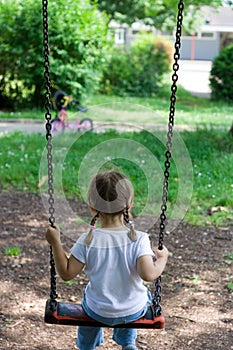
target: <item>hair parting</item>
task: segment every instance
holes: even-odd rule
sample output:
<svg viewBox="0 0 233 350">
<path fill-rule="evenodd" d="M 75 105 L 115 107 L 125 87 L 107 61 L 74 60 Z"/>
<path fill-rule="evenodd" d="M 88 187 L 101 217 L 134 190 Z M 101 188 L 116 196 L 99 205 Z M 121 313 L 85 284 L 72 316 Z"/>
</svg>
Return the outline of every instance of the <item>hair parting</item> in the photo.
<svg viewBox="0 0 233 350">
<path fill-rule="evenodd" d="M 93 230 L 95 229 L 95 225 L 97 220 L 99 216 L 99 212 L 98 211 L 92 219 L 90 225 L 90 229 L 87 236 L 86 237 L 84 241 L 84 242 L 86 245 L 90 245 L 91 242 L 93 238 Z"/>
</svg>

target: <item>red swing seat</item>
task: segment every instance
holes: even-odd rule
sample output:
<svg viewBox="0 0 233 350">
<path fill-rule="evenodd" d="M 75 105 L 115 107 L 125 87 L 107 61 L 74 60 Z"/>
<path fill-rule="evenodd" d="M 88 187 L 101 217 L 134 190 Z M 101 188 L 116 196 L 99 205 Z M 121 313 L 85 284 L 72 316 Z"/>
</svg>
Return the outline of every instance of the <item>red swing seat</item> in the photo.
<svg viewBox="0 0 233 350">
<path fill-rule="evenodd" d="M 65 302 L 51 302 L 50 298 L 46 303 L 45 314 L 44 319 L 45 323 L 52 324 L 68 325 L 79 326 L 104 327 L 113 328 L 151 328 L 161 330 L 165 328 L 165 320 L 162 315 L 158 316 L 154 316 L 153 306 L 149 307 L 145 316 L 135 321 L 125 324 L 121 324 L 113 326 L 106 325 L 99 322 L 89 317 L 85 312 L 81 304 L 76 304 Z"/>
</svg>

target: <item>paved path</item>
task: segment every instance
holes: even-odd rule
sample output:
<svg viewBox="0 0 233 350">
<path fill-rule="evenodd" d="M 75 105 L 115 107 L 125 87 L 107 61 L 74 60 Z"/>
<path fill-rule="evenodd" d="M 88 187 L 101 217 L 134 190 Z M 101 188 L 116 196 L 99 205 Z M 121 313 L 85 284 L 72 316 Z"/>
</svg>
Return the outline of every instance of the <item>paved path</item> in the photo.
<svg viewBox="0 0 233 350">
<path fill-rule="evenodd" d="M 156 131 L 167 130 L 167 124 L 138 124 L 140 123 L 135 124 L 119 122 L 94 122 L 94 131 L 98 133 L 104 132 L 110 129 L 118 130 L 120 132 L 128 132 L 139 131 L 144 129 L 146 130 L 150 130 L 151 132 Z M 0 137 L 5 134 L 12 133 L 18 131 L 28 134 L 36 133 L 40 133 L 44 134 L 46 133 L 45 128 L 43 123 L 23 123 L 1 122 L 0 120 Z M 194 130 L 197 128 L 189 125 L 176 125 L 176 130 L 182 131 L 185 130 Z M 65 133 L 73 132 L 66 129 Z"/>
<path fill-rule="evenodd" d="M 43 123 L 41 122 L 35 122 L 35 120 L 30 121 L 30 120 L 25 121 L 27 122 L 19 122 L 14 120 L 10 121 L 4 121 L 3 119 L 1 120 L 0 121 L 0 136 L 4 134 L 14 132 L 19 131 L 30 134 L 33 133 L 45 133 L 45 128 Z"/>
<path fill-rule="evenodd" d="M 209 77 L 212 63 L 211 61 L 187 61 L 181 60 L 179 67 L 179 77 L 178 82 L 187 90 L 191 92 L 194 96 L 203 97 L 210 97 Z"/>
</svg>

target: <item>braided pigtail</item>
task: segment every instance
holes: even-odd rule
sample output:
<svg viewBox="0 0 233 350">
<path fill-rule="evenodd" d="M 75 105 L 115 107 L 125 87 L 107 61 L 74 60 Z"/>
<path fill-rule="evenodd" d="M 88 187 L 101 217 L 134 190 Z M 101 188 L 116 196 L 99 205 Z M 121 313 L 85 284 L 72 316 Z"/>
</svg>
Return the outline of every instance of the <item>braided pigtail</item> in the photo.
<svg viewBox="0 0 233 350">
<path fill-rule="evenodd" d="M 123 212 L 123 216 L 125 221 L 129 226 L 129 230 L 130 229 L 128 233 L 128 237 L 129 237 L 131 241 L 135 242 L 137 239 L 137 235 L 136 231 L 134 227 L 134 224 L 132 220 L 130 220 L 129 211 L 128 213 L 128 208 L 125 208 Z"/>
<path fill-rule="evenodd" d="M 93 238 L 93 230 L 95 229 L 95 225 L 97 220 L 99 216 L 99 212 L 97 212 L 95 216 L 92 219 L 90 225 L 90 229 L 86 238 L 85 238 L 84 242 L 86 245 L 90 245 Z"/>
</svg>

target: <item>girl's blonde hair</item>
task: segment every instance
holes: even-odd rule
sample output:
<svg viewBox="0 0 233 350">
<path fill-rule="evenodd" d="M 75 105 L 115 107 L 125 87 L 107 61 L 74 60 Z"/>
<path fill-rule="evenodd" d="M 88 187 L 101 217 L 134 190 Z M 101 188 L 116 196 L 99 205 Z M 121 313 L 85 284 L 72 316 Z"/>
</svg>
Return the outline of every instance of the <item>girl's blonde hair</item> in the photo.
<svg viewBox="0 0 233 350">
<path fill-rule="evenodd" d="M 93 236 L 93 231 L 96 222 L 100 214 L 101 213 L 109 215 L 116 215 L 123 214 L 124 221 L 129 225 L 129 230 L 128 237 L 133 241 L 137 241 L 137 234 L 134 228 L 133 222 L 130 219 L 129 209 L 131 204 L 133 200 L 134 193 L 132 185 L 128 178 L 124 174 L 114 171 L 108 171 L 103 173 L 97 174 L 92 180 L 89 188 L 88 197 L 88 203 L 91 208 L 95 209 L 96 215 L 92 218 L 91 223 L 91 227 L 89 232 L 84 242 L 89 245 L 91 243 Z"/>
</svg>

